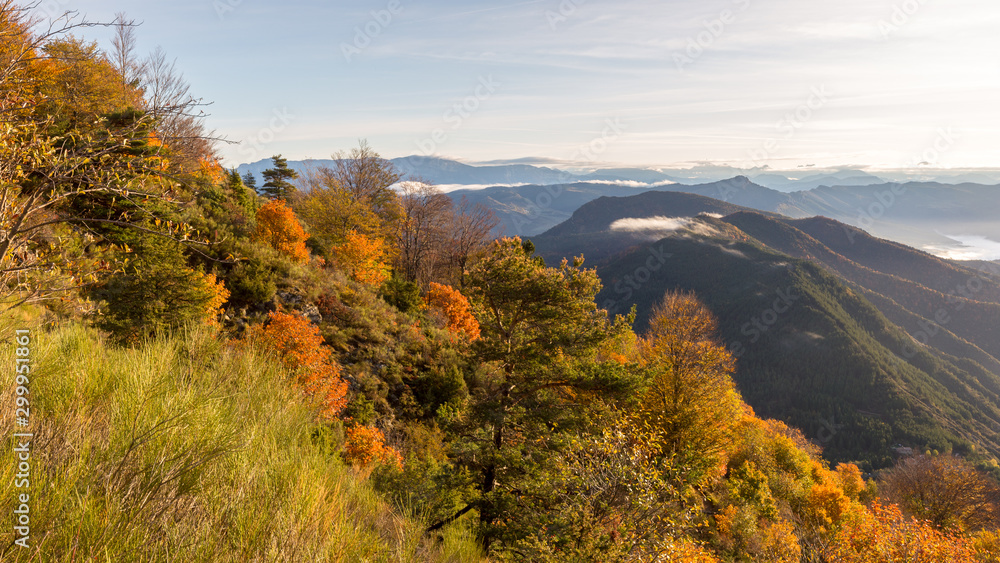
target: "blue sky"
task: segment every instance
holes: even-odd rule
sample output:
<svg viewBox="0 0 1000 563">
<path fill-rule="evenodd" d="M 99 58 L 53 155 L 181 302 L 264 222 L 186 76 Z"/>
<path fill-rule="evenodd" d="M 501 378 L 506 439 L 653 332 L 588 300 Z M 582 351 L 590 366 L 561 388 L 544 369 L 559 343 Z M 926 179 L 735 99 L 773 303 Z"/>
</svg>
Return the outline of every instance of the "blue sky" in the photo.
<svg viewBox="0 0 1000 563">
<path fill-rule="evenodd" d="M 999 167 L 1000 81 L 1000 6 L 991 0 L 667 0 L 550 0 L 494 2 L 379 0 L 351 1 L 176 0 L 172 1 L 45 0 L 44 11 L 76 10 L 92 19 L 110 20 L 117 10 L 142 23 L 138 33 L 142 52 L 161 46 L 183 72 L 194 93 L 214 102 L 208 125 L 239 144 L 221 147 L 227 166 L 282 154 L 291 159 L 328 157 L 365 139 L 385 157 L 430 153 L 472 162 L 524 159 L 535 162 L 677 166 L 703 162 L 790 170 L 798 166 L 943 167 Z M 91 29 L 85 36 L 104 42 L 104 32 Z"/>
</svg>

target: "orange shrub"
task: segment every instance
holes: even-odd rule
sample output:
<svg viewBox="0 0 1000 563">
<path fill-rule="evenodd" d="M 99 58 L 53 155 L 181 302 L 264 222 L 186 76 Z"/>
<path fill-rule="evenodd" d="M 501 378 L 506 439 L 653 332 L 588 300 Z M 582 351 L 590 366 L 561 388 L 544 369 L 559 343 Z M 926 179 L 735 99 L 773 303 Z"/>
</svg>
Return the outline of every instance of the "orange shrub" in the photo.
<svg viewBox="0 0 1000 563">
<path fill-rule="evenodd" d="M 297 372 L 296 384 L 309 396 L 321 401 L 320 417 L 327 420 L 334 420 L 346 404 L 347 383 L 340 377 L 340 367 L 332 357 L 332 350 L 324 345 L 318 328 L 303 316 L 272 312 L 267 327 L 257 327 L 252 336 L 266 348 L 278 354 L 283 364 L 289 369 Z"/>
<path fill-rule="evenodd" d="M 366 467 L 377 465 L 393 465 L 398 468 L 402 469 L 402 458 L 399 452 L 393 448 L 386 445 L 384 434 L 377 427 L 364 425 L 355 425 L 347 429 L 344 455 L 347 462 L 357 466 Z"/>
<path fill-rule="evenodd" d="M 346 235 L 344 242 L 332 247 L 338 262 L 351 276 L 354 280 L 368 285 L 379 286 L 390 277 L 390 270 L 388 264 L 388 249 L 383 238 L 369 237 L 353 230 Z"/>
<path fill-rule="evenodd" d="M 448 286 L 431 282 L 425 300 L 428 306 L 440 309 L 445 315 L 447 319 L 447 329 L 454 334 L 463 336 L 471 342 L 479 338 L 480 334 L 480 328 L 478 322 L 472 314 L 468 300 L 462 293 Z"/>
<path fill-rule="evenodd" d="M 833 536 L 825 554 L 826 560 L 841 563 L 890 563 L 906 561 L 922 561 L 940 563 L 972 563 L 976 560 L 972 549 L 965 538 L 940 531 L 928 523 L 904 516 L 896 505 L 882 505 L 875 503 L 870 510 L 864 510 L 847 519 Z"/>
<path fill-rule="evenodd" d="M 253 240 L 259 242 L 264 242 L 289 256 L 297 262 L 304 262 L 308 260 L 308 251 L 305 245 L 305 241 L 309 236 L 305 231 L 292 210 L 280 199 L 274 199 L 259 209 L 256 215 L 256 227 Z"/>
</svg>

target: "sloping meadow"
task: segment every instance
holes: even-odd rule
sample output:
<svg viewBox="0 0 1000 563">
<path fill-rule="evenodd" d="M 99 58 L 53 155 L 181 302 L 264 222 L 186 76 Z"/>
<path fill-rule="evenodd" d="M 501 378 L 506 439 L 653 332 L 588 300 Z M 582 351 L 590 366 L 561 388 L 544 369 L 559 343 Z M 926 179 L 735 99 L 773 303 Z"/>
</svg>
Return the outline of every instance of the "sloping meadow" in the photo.
<svg viewBox="0 0 1000 563">
<path fill-rule="evenodd" d="M 32 331 L 30 347 L 30 427 L 15 430 L 14 346 L 3 346 L 0 361 L 7 373 L 0 406 L 0 420 L 4 429 L 31 433 L 28 488 L 18 475 L 18 458 L 12 446 L 2 450 L 0 512 L 11 516 L 20 505 L 18 495 L 28 494 L 28 549 L 16 544 L 11 524 L 0 529 L 0 558 L 4 561 L 297 561 L 479 561 L 476 543 L 459 529 L 432 540 L 423 535 L 424 525 L 387 505 L 332 453 L 337 432 L 323 432 L 315 423 L 316 410 L 288 385 L 283 368 L 245 346 L 230 344 L 206 329 L 151 341 L 133 349 L 108 346 L 95 331 L 73 325 L 50 332 Z"/>
</svg>

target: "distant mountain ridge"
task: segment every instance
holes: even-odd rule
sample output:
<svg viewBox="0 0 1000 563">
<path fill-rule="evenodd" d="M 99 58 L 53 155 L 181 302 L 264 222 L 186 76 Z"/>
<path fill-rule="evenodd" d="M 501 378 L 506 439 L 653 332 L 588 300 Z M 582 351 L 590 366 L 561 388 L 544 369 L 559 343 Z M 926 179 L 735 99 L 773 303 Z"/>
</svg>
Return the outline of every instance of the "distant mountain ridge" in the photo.
<svg viewBox="0 0 1000 563">
<path fill-rule="evenodd" d="M 881 178 L 858 170 L 845 170 L 832 174 L 817 174 L 796 180 L 772 173 L 759 174 L 755 179 L 744 175 L 705 183 L 651 169 L 613 168 L 578 175 L 557 169 L 524 164 L 473 166 L 442 158 L 413 156 L 391 160 L 403 173 L 454 188 L 449 194 L 457 201 L 463 197 L 495 210 L 506 235 L 534 236 L 570 218 L 575 209 L 602 196 L 616 197 L 632 195 L 641 191 L 680 191 L 717 199 L 748 208 L 799 218 L 821 215 L 866 230 L 879 237 L 896 240 L 917 248 L 962 253 L 964 245 L 973 244 L 966 258 L 1000 258 L 1000 196 L 1000 186 L 970 183 L 946 184 L 936 182 L 878 183 L 863 185 Z M 300 171 L 335 163 L 331 160 L 289 161 L 289 166 Z M 259 174 L 271 165 L 270 159 L 239 167 L 239 171 Z M 974 244 L 993 248 L 988 254 Z M 460 188 L 472 184 L 476 189 Z M 780 187 L 774 189 L 759 182 Z"/>
<path fill-rule="evenodd" d="M 679 179 L 655 170 L 639 168 L 610 168 L 583 174 L 577 174 L 558 169 L 525 164 L 471 165 L 452 160 L 434 157 L 408 156 L 389 160 L 406 176 L 425 180 L 438 185 L 504 185 L 533 184 L 544 185 L 565 184 L 586 181 L 609 182 L 631 182 L 647 184 L 679 181 Z M 331 159 L 288 160 L 289 167 L 299 172 L 304 172 L 311 168 L 332 167 L 336 161 Z M 238 165 L 237 170 L 241 175 L 251 172 L 261 182 L 262 172 L 272 166 L 270 158 L 252 163 Z"/>
<path fill-rule="evenodd" d="M 719 181 L 737 175 L 739 171 L 726 167 L 709 173 L 680 170 L 663 171 L 649 168 L 631 167 L 609 167 L 583 173 L 576 173 L 550 167 L 519 163 L 472 165 L 443 158 L 413 155 L 389 160 L 405 175 L 423 179 L 439 185 L 452 185 L 531 184 L 546 185 L 582 182 L 630 182 L 640 184 L 653 184 L 670 182 L 692 184 Z M 886 182 L 883 178 L 858 170 L 847 169 L 829 174 L 815 174 L 801 178 L 791 178 L 785 175 L 771 172 L 759 172 L 751 176 L 755 182 L 776 190 L 786 192 L 810 189 L 823 185 L 860 185 Z M 305 160 L 289 160 L 288 165 L 293 169 L 301 172 L 311 168 L 334 165 L 333 159 L 309 159 Z M 241 164 L 236 168 L 241 174 L 252 173 L 261 181 L 261 173 L 272 165 L 269 158 L 252 163 Z"/>
<path fill-rule="evenodd" d="M 964 235 L 1000 242 L 1000 187 L 977 184 L 952 185 L 922 182 L 878 184 L 867 186 L 826 186 L 802 192 L 784 193 L 761 186 L 741 175 L 725 181 L 694 185 L 673 184 L 654 188 L 659 192 L 684 192 L 720 200 L 743 207 L 799 219 L 820 216 L 836 219 L 846 237 L 860 228 L 878 237 L 897 241 L 918 249 L 961 249 L 958 237 Z M 633 217 L 662 216 L 671 212 L 669 205 L 659 205 L 654 198 L 645 206 L 631 211 Z M 610 210 L 620 201 L 613 199 L 602 200 L 601 206 L 612 206 L 599 212 L 611 216 L 621 211 Z M 475 196 L 485 203 L 493 194 L 489 189 Z M 497 212 L 502 215 L 514 212 L 498 206 Z M 512 234 L 530 235 L 537 234 L 526 230 Z M 601 192 L 600 187 L 590 192 Z M 509 194 L 520 188 L 511 188 Z"/>
<path fill-rule="evenodd" d="M 1000 456 L 1000 276 L 1000 264 L 978 263 L 986 272 L 956 264 L 827 218 L 795 219 L 743 209 L 717 217 L 734 204 L 678 192 L 650 192 L 623 198 L 602 198 L 581 206 L 571 220 L 531 239 L 548 263 L 583 254 L 588 266 L 596 267 L 604 285 L 598 304 L 620 314 L 637 305 L 636 329 L 643 330 L 652 306 L 667 290 L 694 290 L 719 317 L 723 340 L 738 360 L 736 379 L 745 398 L 762 415 L 779 418 L 799 428 L 821 445 L 831 461 L 855 460 L 872 469 L 893 463 L 892 444 L 903 443 L 913 448 L 970 453 L 971 447 Z"/>
<path fill-rule="evenodd" d="M 554 167 L 515 161 L 505 161 L 472 165 L 449 159 L 432 156 L 412 156 L 391 159 L 403 172 L 442 185 L 537 184 L 573 183 L 583 181 L 609 181 L 647 183 L 675 182 L 685 184 L 698 184 L 715 182 L 741 175 L 747 176 L 756 183 L 778 191 L 789 192 L 813 189 L 822 186 L 846 186 L 880 184 L 895 181 L 917 181 L 953 184 L 965 183 L 1000 184 L 1000 170 L 934 171 L 919 170 L 887 173 L 872 173 L 862 169 L 845 167 L 813 172 L 806 175 L 766 169 L 742 170 L 730 166 L 701 164 L 686 168 L 664 168 L 597 166 L 592 171 L 575 173 Z M 240 173 L 252 172 L 260 180 L 262 171 L 271 166 L 270 158 L 255 162 L 240 164 L 237 168 Z M 329 159 L 289 160 L 292 169 L 303 170 L 310 166 L 328 166 L 335 161 Z"/>
</svg>

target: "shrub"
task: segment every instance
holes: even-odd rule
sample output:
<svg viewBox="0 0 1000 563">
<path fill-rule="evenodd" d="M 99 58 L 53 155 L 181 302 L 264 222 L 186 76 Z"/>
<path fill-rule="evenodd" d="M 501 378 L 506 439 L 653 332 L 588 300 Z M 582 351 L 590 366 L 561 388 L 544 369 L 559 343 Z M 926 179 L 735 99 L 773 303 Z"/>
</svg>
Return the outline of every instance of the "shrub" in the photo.
<svg viewBox="0 0 1000 563">
<path fill-rule="evenodd" d="M 974 559 L 973 551 L 966 539 L 937 529 L 928 523 L 904 516 L 897 505 L 882 505 L 875 503 L 870 510 L 865 510 L 858 513 L 836 532 L 826 551 L 826 560 L 847 563 L 888 563 L 898 561 L 933 561 L 943 563 L 972 563 Z M 914 554 L 920 554 L 918 559 L 912 559 Z"/>
<path fill-rule="evenodd" d="M 328 420 L 334 420 L 346 404 L 347 383 L 340 377 L 341 368 L 332 357 L 332 349 L 323 345 L 323 339 L 318 328 L 303 316 L 274 312 L 269 315 L 269 322 L 262 328 L 258 326 L 250 332 L 252 336 L 267 349 L 277 354 L 283 364 L 297 375 L 296 382 L 305 394 L 318 400 L 321 404 L 320 418 Z"/>
<path fill-rule="evenodd" d="M 256 220 L 256 227 L 253 238 L 257 242 L 263 242 L 292 258 L 296 262 L 307 262 L 309 254 L 305 242 L 309 236 L 305 231 L 292 210 L 287 206 L 283 200 L 276 199 L 269 202 L 257 211 Z"/>
<path fill-rule="evenodd" d="M 345 460 L 350 464 L 367 468 L 380 465 L 392 465 L 402 470 L 402 458 L 399 452 L 393 448 L 386 445 L 384 434 L 377 427 L 366 425 L 355 425 L 347 429 L 344 453 Z"/>
<path fill-rule="evenodd" d="M 380 292 L 383 299 L 388 303 L 404 313 L 408 313 L 415 312 L 423 308 L 424 303 L 421 297 L 419 288 L 416 283 L 407 281 L 393 272 L 392 277 L 384 282 Z"/>
<path fill-rule="evenodd" d="M 274 295 L 276 291 L 275 275 L 272 269 L 263 264 L 259 259 L 253 258 L 248 261 L 239 263 L 233 267 L 226 279 L 231 292 L 230 302 L 235 305 L 250 305 L 268 302 Z"/>
<path fill-rule="evenodd" d="M 427 305 L 443 312 L 447 320 L 447 329 L 454 334 L 460 335 L 471 342 L 479 338 L 480 334 L 479 324 L 473 315 L 467 298 L 460 292 L 448 286 L 431 282 L 426 298 Z"/>
</svg>

